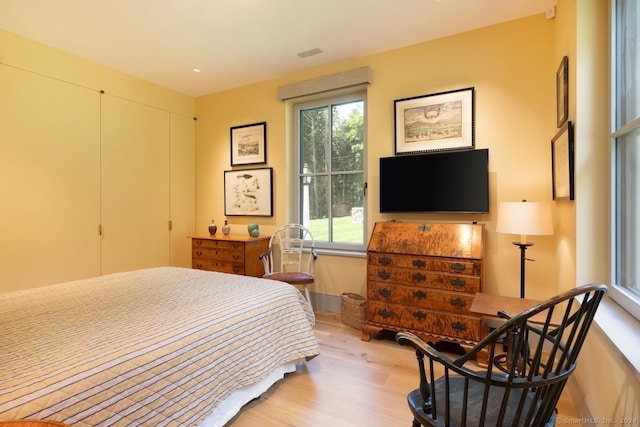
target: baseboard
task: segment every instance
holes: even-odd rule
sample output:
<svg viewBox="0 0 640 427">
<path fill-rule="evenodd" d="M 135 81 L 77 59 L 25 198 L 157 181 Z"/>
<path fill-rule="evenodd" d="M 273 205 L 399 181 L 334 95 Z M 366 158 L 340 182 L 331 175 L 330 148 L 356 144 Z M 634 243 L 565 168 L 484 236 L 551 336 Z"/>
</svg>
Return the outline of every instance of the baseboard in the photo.
<svg viewBox="0 0 640 427">
<path fill-rule="evenodd" d="M 564 392 L 568 394 L 569 400 L 570 398 L 572 404 L 579 419 L 594 419 L 586 403 L 586 397 L 576 378 L 572 374 L 569 378 L 565 387 Z"/>
<path fill-rule="evenodd" d="M 339 296 L 329 295 L 310 292 L 311 303 L 314 309 L 327 312 L 337 313 L 341 313 L 341 297 Z"/>
</svg>

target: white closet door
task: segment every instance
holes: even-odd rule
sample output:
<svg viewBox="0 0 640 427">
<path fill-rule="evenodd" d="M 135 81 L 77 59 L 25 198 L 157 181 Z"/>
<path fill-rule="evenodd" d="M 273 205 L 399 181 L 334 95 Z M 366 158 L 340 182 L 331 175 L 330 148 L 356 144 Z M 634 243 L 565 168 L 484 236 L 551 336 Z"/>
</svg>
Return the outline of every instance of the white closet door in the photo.
<svg viewBox="0 0 640 427">
<path fill-rule="evenodd" d="M 101 268 L 102 274 L 170 264 L 170 235 L 169 231 L 170 207 L 170 113 L 131 101 L 106 94 L 101 96 L 101 178 L 101 211 L 102 239 Z"/>
<path fill-rule="evenodd" d="M 99 275 L 100 241 L 98 231 L 100 204 L 100 166 L 99 121 L 100 95 L 95 91 L 0 64 L 0 227 L 0 291 L 38 286 Z"/>
</svg>

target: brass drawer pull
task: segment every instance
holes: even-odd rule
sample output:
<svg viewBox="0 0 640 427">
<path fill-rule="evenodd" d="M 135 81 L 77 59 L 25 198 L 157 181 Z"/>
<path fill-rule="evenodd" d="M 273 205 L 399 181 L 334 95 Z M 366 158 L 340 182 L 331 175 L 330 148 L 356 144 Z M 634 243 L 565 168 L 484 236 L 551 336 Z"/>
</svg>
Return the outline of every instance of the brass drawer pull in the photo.
<svg viewBox="0 0 640 427">
<path fill-rule="evenodd" d="M 424 299 L 428 296 L 427 295 L 424 291 L 418 290 L 420 291 L 414 291 L 413 294 L 414 298 L 420 299 Z"/>
<path fill-rule="evenodd" d="M 451 327 L 459 333 L 464 331 L 467 329 L 467 325 L 463 323 L 459 322 L 455 322 L 451 324 Z"/>
<path fill-rule="evenodd" d="M 392 264 L 392 259 L 387 257 L 380 257 L 378 261 L 380 265 L 382 265 L 387 266 Z"/>
<path fill-rule="evenodd" d="M 454 298 L 456 299 L 451 299 L 450 303 L 452 303 L 450 304 L 458 309 L 461 309 L 465 307 L 466 306 L 466 302 L 458 298 Z"/>
<path fill-rule="evenodd" d="M 415 259 L 414 261 L 413 259 L 412 265 L 417 268 L 425 268 L 427 264 L 426 265 L 426 261 L 419 259 Z"/>
<path fill-rule="evenodd" d="M 426 279 L 426 275 L 420 273 L 416 273 L 412 276 L 415 283 L 416 282 L 424 282 Z"/>
<path fill-rule="evenodd" d="M 426 319 L 426 315 L 425 313 L 420 311 L 417 311 L 413 313 L 413 316 L 415 319 L 422 320 Z"/>
<path fill-rule="evenodd" d="M 457 278 L 450 280 L 450 284 L 456 288 L 457 289 L 463 288 L 466 287 L 466 281 L 462 279 L 458 278 Z"/>
<path fill-rule="evenodd" d="M 197 246 L 201 246 L 202 244 L 202 240 L 195 240 L 195 242 Z"/>
<path fill-rule="evenodd" d="M 381 279 L 386 280 L 390 278 L 391 276 L 391 275 L 388 271 L 382 270 L 378 272 L 378 275 Z"/>
<path fill-rule="evenodd" d="M 381 288 L 383 289 L 379 289 L 378 294 L 383 297 L 387 298 L 391 296 L 391 291 L 385 288 Z"/>
<path fill-rule="evenodd" d="M 197 249 L 196 254 L 198 257 L 202 256 L 202 251 L 198 250 Z"/>
<path fill-rule="evenodd" d="M 392 316 L 392 313 L 388 311 L 385 309 L 381 310 L 379 310 L 378 313 L 382 318 L 387 318 Z"/>
<path fill-rule="evenodd" d="M 463 264 L 459 263 L 455 263 L 451 265 L 451 270 L 452 270 L 458 273 L 464 272 L 466 270 L 466 266 Z"/>
</svg>

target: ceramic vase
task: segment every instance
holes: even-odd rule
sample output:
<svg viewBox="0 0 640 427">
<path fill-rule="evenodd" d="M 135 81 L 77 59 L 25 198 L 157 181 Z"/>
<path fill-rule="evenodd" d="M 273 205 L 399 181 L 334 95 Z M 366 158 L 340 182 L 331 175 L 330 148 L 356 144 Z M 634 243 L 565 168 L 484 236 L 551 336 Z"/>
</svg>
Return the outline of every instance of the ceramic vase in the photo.
<svg viewBox="0 0 640 427">
<path fill-rule="evenodd" d="M 228 234 L 229 236 L 231 228 L 228 224 L 227 220 L 226 219 L 222 228 L 223 235 L 227 236 Z"/>
<path fill-rule="evenodd" d="M 252 223 L 250 224 L 248 224 L 248 232 L 251 237 L 258 237 L 260 234 L 259 228 L 258 224 Z"/>
<path fill-rule="evenodd" d="M 209 226 L 208 225 L 209 234 L 211 235 L 215 235 L 217 231 L 217 225 L 216 225 L 214 220 L 211 220 L 211 222 Z"/>
</svg>

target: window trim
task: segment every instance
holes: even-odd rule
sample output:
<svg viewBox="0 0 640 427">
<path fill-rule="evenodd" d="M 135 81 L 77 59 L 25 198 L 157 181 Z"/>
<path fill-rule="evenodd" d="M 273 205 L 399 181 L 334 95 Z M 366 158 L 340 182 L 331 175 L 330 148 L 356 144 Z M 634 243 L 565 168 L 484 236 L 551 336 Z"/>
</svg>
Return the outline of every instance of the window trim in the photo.
<svg viewBox="0 0 640 427">
<path fill-rule="evenodd" d="M 361 85 L 351 88 L 331 91 L 304 97 L 291 102 L 291 107 L 293 136 L 291 170 L 292 184 L 290 193 L 292 204 L 292 218 L 297 222 L 301 222 L 301 191 L 299 183 L 300 143 L 299 111 L 328 99 L 331 104 L 343 101 L 351 101 L 357 99 L 363 99 L 363 170 L 362 168 L 364 189 L 363 204 L 363 239 L 362 244 L 358 244 L 335 242 L 314 242 L 318 252 L 349 256 L 359 256 L 366 251 L 367 240 L 368 208 L 367 200 L 368 196 L 367 184 L 368 172 L 367 142 L 368 138 L 367 131 L 368 101 L 367 85 Z"/>
<path fill-rule="evenodd" d="M 611 10 L 610 17 L 611 21 L 610 32 L 610 50 L 611 54 L 610 61 L 610 130 L 610 213 L 612 219 L 610 225 L 611 268 L 610 275 L 609 297 L 638 321 L 640 321 L 640 298 L 624 287 L 618 284 L 618 261 L 619 249 L 617 228 L 619 223 L 618 200 L 619 196 L 618 179 L 618 146 L 617 139 L 635 130 L 640 128 L 640 116 L 617 129 L 617 81 L 617 29 L 617 10 L 618 2 L 613 0 L 610 5 Z"/>
</svg>

